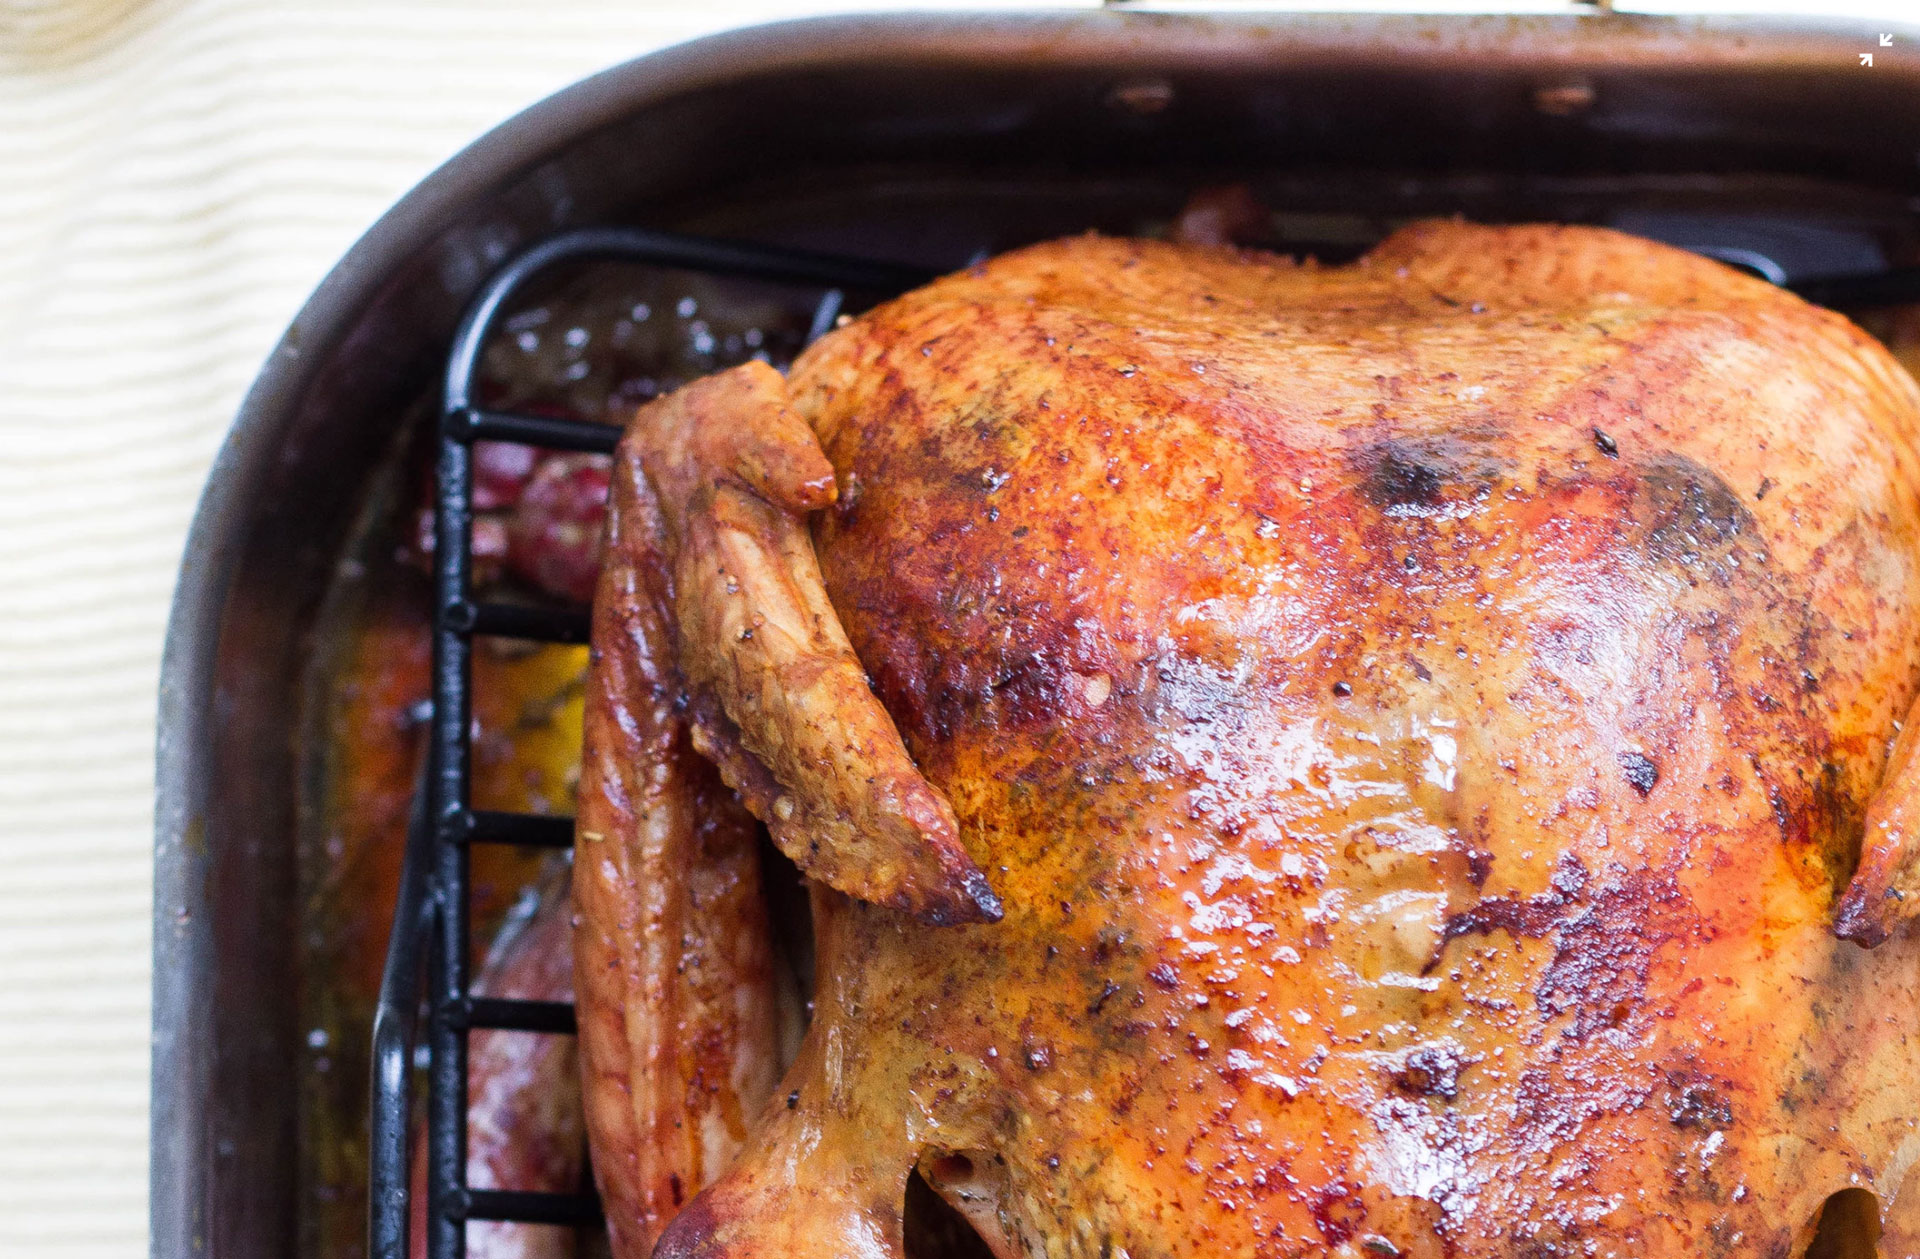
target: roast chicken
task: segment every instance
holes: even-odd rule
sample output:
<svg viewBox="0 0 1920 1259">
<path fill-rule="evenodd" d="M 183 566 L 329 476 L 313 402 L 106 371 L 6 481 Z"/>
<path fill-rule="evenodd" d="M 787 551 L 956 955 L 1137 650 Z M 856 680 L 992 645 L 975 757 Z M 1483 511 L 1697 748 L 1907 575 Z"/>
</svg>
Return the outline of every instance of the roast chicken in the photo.
<svg viewBox="0 0 1920 1259">
<path fill-rule="evenodd" d="M 1920 941 L 1900 928 L 1920 905 L 1920 738 L 1900 735 L 1920 674 L 1920 390 L 1885 351 L 1844 319 L 1708 260 L 1600 229 L 1446 223 L 1408 227 L 1353 265 L 1323 268 L 1258 253 L 1086 236 L 1020 249 L 901 297 L 825 336 L 782 375 L 748 363 L 642 407 L 617 455 L 595 619 L 574 888 L 585 1115 L 616 1254 L 624 1259 L 899 1259 L 910 1174 L 961 1211 L 996 1257 L 1798 1257 L 1830 1202 L 1851 1210 L 1850 1254 L 1920 1255 Z M 809 881 L 813 928 L 810 1009 L 768 921 L 768 836 Z"/>
</svg>

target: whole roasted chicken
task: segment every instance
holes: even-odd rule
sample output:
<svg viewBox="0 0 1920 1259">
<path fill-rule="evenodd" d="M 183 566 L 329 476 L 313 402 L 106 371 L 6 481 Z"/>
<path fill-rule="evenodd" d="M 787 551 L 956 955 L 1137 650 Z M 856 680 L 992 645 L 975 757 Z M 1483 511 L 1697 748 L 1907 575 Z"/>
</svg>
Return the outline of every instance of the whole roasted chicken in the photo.
<svg viewBox="0 0 1920 1259">
<path fill-rule="evenodd" d="M 1603 230 L 1434 223 L 1403 230 L 1353 266 L 1320 269 L 1261 254 L 1089 237 L 1026 248 L 907 294 L 818 341 L 786 376 L 752 363 L 642 408 L 615 463 L 606 565 L 597 593 L 576 874 L 575 974 L 594 1165 L 621 1257 L 899 1257 L 903 1193 L 915 1169 L 1002 1256 L 1681 1257 L 1802 1255 L 1827 1200 L 1852 1204 L 1851 1254 L 1920 1255 L 1920 945 L 1897 928 L 1920 904 L 1920 771 L 1900 728 L 1920 681 L 1920 391 L 1885 352 L 1845 320 L 1709 261 Z M 768 929 L 760 828 L 810 879 L 814 940 L 810 1025 Z"/>
</svg>

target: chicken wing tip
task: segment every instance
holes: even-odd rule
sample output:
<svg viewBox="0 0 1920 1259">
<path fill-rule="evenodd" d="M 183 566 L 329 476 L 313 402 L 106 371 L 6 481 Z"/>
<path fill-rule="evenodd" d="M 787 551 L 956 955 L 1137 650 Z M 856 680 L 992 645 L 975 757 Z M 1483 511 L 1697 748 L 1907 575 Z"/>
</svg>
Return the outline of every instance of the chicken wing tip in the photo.
<svg viewBox="0 0 1920 1259">
<path fill-rule="evenodd" d="M 1004 917 L 1004 906 L 981 871 L 973 867 L 967 870 L 949 887 L 941 889 L 942 894 L 930 899 L 914 916 L 932 926 L 952 926 L 997 923 Z"/>
<path fill-rule="evenodd" d="M 1880 897 L 1871 896 L 1866 885 L 1857 882 L 1848 888 L 1837 907 L 1832 929 L 1834 935 L 1867 949 L 1878 947 L 1889 938 L 1898 920 L 1898 904 L 1903 899 L 1899 889 L 1889 886 L 1882 888 Z"/>
</svg>

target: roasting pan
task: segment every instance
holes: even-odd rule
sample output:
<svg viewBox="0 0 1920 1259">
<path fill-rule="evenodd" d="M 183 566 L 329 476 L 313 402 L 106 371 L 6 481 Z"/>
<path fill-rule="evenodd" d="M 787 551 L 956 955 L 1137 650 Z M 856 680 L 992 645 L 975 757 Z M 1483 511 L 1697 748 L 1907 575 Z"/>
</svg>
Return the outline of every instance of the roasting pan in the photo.
<svg viewBox="0 0 1920 1259">
<path fill-rule="evenodd" d="M 1890 52 L 1870 26 L 1578 14 L 1561 17 L 1227 16 L 1105 10 L 1064 14 L 882 17 L 787 23 L 711 38 L 628 63 L 564 91 L 487 134 L 405 197 L 344 257 L 289 327 L 248 394 L 216 463 L 188 540 L 163 661 L 158 748 L 151 1243 L 155 1256 L 297 1254 L 305 1205 L 299 1172 L 300 962 L 294 901 L 301 778 L 311 752 L 296 714 L 317 653 L 315 617 L 400 426 L 421 414 L 464 306 L 498 264 L 539 238 L 582 226 L 637 224 L 943 269 L 1028 240 L 1091 228 L 1131 232 L 1171 216 L 1194 186 L 1246 179 L 1277 209 L 1289 243 L 1328 256 L 1356 252 L 1399 221 L 1426 214 L 1602 222 L 1712 251 L 1777 278 L 1879 270 L 1920 258 L 1920 29 L 1895 30 Z"/>
</svg>

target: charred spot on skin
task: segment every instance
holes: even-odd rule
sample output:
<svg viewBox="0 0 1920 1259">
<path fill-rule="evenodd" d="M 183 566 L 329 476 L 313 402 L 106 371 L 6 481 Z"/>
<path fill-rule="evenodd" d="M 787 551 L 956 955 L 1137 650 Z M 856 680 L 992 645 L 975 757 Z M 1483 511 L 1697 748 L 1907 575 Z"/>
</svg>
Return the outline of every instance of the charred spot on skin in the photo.
<svg viewBox="0 0 1920 1259">
<path fill-rule="evenodd" d="M 1584 904 L 1556 932 L 1555 954 L 1533 993 L 1543 1018 L 1572 1015 L 1565 1034 L 1577 1041 L 1597 1031 L 1622 1026 L 1643 1008 L 1650 973 L 1656 956 L 1667 947 L 1712 939 L 1715 933 L 1671 874 L 1627 870 L 1610 866 L 1606 884 L 1584 894 Z"/>
<path fill-rule="evenodd" d="M 1000 921 L 1004 915 L 1004 908 L 997 895 L 993 892 L 984 875 L 976 871 L 969 874 L 966 880 L 968 894 L 974 905 L 978 908 L 983 921 L 991 923 Z"/>
<path fill-rule="evenodd" d="M 1843 894 L 1858 871 L 1862 857 L 1865 837 L 1860 815 L 1861 806 L 1852 800 L 1842 780 L 1840 766 L 1830 761 L 1822 761 L 1820 775 L 1811 783 L 1807 812 L 1807 835 L 1822 839 L 1821 856 L 1838 894 Z"/>
<path fill-rule="evenodd" d="M 1551 891 L 1524 899 L 1508 897 L 1489 897 L 1448 918 L 1443 934 L 1446 940 L 1503 931 L 1518 938 L 1541 938 L 1560 925 L 1563 912 L 1576 900 L 1585 883 L 1586 871 L 1576 855 L 1569 853 L 1563 855 L 1553 877 Z"/>
<path fill-rule="evenodd" d="M 1370 465 L 1363 484 L 1363 494 L 1390 515 L 1422 514 L 1441 503 L 1443 478 L 1440 469 L 1422 457 L 1422 453 L 1405 443 L 1388 440 L 1370 449 L 1362 458 Z"/>
<path fill-rule="evenodd" d="M 1647 798 L 1660 779 L 1660 771 L 1657 763 L 1640 751 L 1621 752 L 1617 758 L 1626 782 L 1642 799 Z"/>
<path fill-rule="evenodd" d="M 957 895 L 944 896 L 934 901 L 916 914 L 920 921 L 938 927 L 1000 922 L 1004 915 L 1004 907 L 981 872 L 972 869 L 961 876 Z M 895 906 L 914 913 L 914 907 L 903 893 Z"/>
<path fill-rule="evenodd" d="M 1511 460 L 1502 452 L 1455 435 L 1388 438 L 1357 448 L 1348 455 L 1348 465 L 1357 481 L 1359 496 L 1390 518 L 1429 518 L 1450 514 L 1462 507 L 1484 503 L 1500 482 L 1512 472 Z M 1421 565 L 1418 555 L 1408 555 L 1400 561 L 1411 570 Z"/>
<path fill-rule="evenodd" d="M 1609 865 L 1605 881 L 1597 886 L 1578 856 L 1568 852 L 1558 862 L 1548 892 L 1527 898 L 1490 897 L 1449 918 L 1444 933 L 1446 939 L 1504 931 L 1518 938 L 1554 937 L 1555 952 L 1533 994 L 1544 1019 L 1573 1015 L 1566 1034 L 1577 1041 L 1598 1030 L 1618 1026 L 1641 1007 L 1653 956 L 1670 944 L 1711 939 L 1714 933 L 1671 874 Z"/>
<path fill-rule="evenodd" d="M 1890 934 L 1877 907 L 1850 896 L 1843 901 L 1832 928 L 1834 934 L 1863 948 L 1872 949 L 1884 944 Z M 1881 900 L 1901 901 L 1905 898 L 1897 888 L 1888 887 Z"/>
<path fill-rule="evenodd" d="M 1110 979 L 1104 982 L 1101 991 L 1090 1003 L 1087 1009 L 1088 1015 L 1097 1015 L 1113 996 L 1120 991 L 1120 984 Z"/>
<path fill-rule="evenodd" d="M 1675 1070 L 1667 1073 L 1668 1092 L 1666 1100 L 1670 1120 L 1676 1128 L 1718 1131 L 1729 1127 L 1733 1120 L 1732 1106 L 1714 1080 L 1684 1071 Z"/>
<path fill-rule="evenodd" d="M 1757 524 L 1746 505 L 1716 473 L 1690 458 L 1669 451 L 1649 461 L 1640 471 L 1640 489 L 1646 515 L 1646 550 L 1651 558 L 1664 564 L 1692 569 L 1703 568 L 1722 580 L 1731 574 L 1734 547 L 1742 538 L 1753 539 L 1753 546 L 1759 547 Z"/>
<path fill-rule="evenodd" d="M 1442 1046 L 1428 1046 L 1413 1052 L 1391 1076 L 1396 1089 L 1411 1096 L 1439 1098 L 1446 1101 L 1453 1101 L 1458 1095 L 1460 1074 L 1468 1064 L 1456 1050 Z"/>
</svg>

